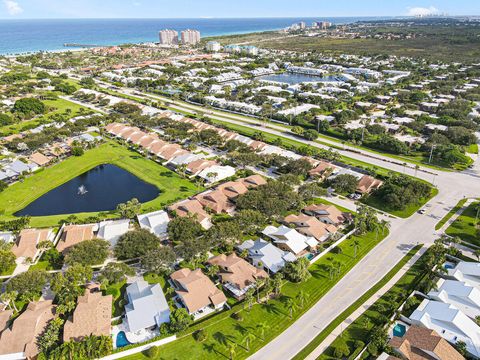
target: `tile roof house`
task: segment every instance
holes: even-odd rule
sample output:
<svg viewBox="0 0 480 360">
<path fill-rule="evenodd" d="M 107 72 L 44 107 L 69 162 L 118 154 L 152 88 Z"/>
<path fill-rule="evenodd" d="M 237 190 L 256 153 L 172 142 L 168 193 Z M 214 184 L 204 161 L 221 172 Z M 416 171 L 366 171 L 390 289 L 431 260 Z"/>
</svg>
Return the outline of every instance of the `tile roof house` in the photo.
<svg viewBox="0 0 480 360">
<path fill-rule="evenodd" d="M 480 316 L 480 290 L 469 285 L 464 282 L 453 280 L 449 280 L 440 278 L 436 285 L 436 290 L 432 290 L 427 294 L 431 299 L 453 305 L 460 310 L 466 315 L 475 320 L 476 316 Z"/>
<path fill-rule="evenodd" d="M 316 167 L 315 167 L 309 171 L 309 175 L 312 177 L 316 177 L 325 178 L 331 175 L 337 168 L 337 167 L 327 162 L 321 161 L 320 162 Z"/>
<path fill-rule="evenodd" d="M 56 247 L 59 252 L 62 252 L 79 243 L 86 240 L 90 240 L 94 238 L 94 229 L 96 228 L 96 224 L 89 224 L 85 225 L 67 225 L 62 229 L 62 233 Z"/>
<path fill-rule="evenodd" d="M 12 246 L 12 251 L 18 259 L 21 257 L 34 259 L 38 251 L 37 246 L 40 242 L 50 240 L 52 242 L 54 235 L 51 229 L 24 229 L 19 234 L 17 242 Z"/>
<path fill-rule="evenodd" d="M 167 143 L 161 140 L 155 140 L 149 145 L 145 148 L 152 154 L 156 154 L 160 153 L 163 148 L 168 145 Z"/>
<path fill-rule="evenodd" d="M 0 355 L 12 355 L 9 359 L 19 359 L 23 358 L 32 359 L 36 358 L 40 351 L 37 345 L 37 337 L 43 333 L 47 325 L 55 317 L 55 307 L 50 300 L 29 303 L 25 311 L 15 319 L 11 327 L 3 331 L 0 335 Z M 18 354 L 22 355 L 19 358 Z"/>
<path fill-rule="evenodd" d="M 211 265 L 218 265 L 220 269 L 217 275 L 218 275 L 225 288 L 231 292 L 237 299 L 241 299 L 249 288 L 252 288 L 258 279 L 264 279 L 268 277 L 268 274 L 263 270 L 257 268 L 238 256 L 234 253 L 229 255 L 221 254 L 211 258 L 207 262 Z"/>
<path fill-rule="evenodd" d="M 212 211 L 217 214 L 224 213 L 232 213 L 234 210 L 234 205 L 230 202 L 228 197 L 221 190 L 217 189 L 215 190 L 209 190 L 196 196 L 194 199 L 198 200 L 202 206 L 206 209 L 210 209 Z"/>
<path fill-rule="evenodd" d="M 454 269 L 448 269 L 448 276 L 459 281 L 462 281 L 480 290 L 480 263 L 472 262 L 468 262 L 460 261 Z"/>
<path fill-rule="evenodd" d="M 296 226 L 296 230 L 300 233 L 306 236 L 313 237 L 319 241 L 324 241 L 328 239 L 331 234 L 335 234 L 338 230 L 336 226 L 330 224 L 326 224 L 320 221 L 315 217 L 302 214 L 297 215 L 291 214 L 284 218 L 284 222 L 288 225 L 292 224 Z"/>
<path fill-rule="evenodd" d="M 1 304 L 0 305 L 0 333 L 7 328 L 8 323 L 10 319 L 13 314 L 13 310 L 6 309 L 5 305 Z"/>
<path fill-rule="evenodd" d="M 379 188 L 383 185 L 383 181 L 374 178 L 368 175 L 364 175 L 360 180 L 357 186 L 357 192 L 361 193 L 362 194 L 367 194 Z"/>
<path fill-rule="evenodd" d="M 185 268 L 177 271 L 171 274 L 170 277 L 174 284 L 176 289 L 176 293 L 183 304 L 186 308 L 189 314 L 196 314 L 203 311 L 207 308 L 222 309 L 227 300 L 223 292 L 217 288 L 209 278 L 199 269 L 191 271 L 190 269 Z"/>
<path fill-rule="evenodd" d="M 306 236 L 300 233 L 294 229 L 282 225 L 278 227 L 272 226 L 267 226 L 261 233 L 265 235 L 272 239 L 277 246 L 281 249 L 285 251 L 289 251 L 296 255 L 297 257 L 305 255 L 309 249 L 315 249 L 318 244 L 317 240 L 311 236 Z"/>
<path fill-rule="evenodd" d="M 158 237 L 163 238 L 167 236 L 168 224 L 170 220 L 167 213 L 162 210 L 158 210 L 160 211 L 152 212 L 147 214 L 137 215 L 137 218 L 141 228 L 149 230 L 153 234 L 157 235 Z"/>
<path fill-rule="evenodd" d="M 217 191 L 221 191 L 228 199 L 233 200 L 234 200 L 239 196 L 248 192 L 248 189 L 241 180 L 237 180 L 239 181 L 230 181 L 222 184 L 217 187 Z"/>
<path fill-rule="evenodd" d="M 121 236 L 129 231 L 130 224 L 130 220 L 126 219 L 120 220 L 106 220 L 99 223 L 98 237 L 108 241 L 114 246 L 118 240 Z"/>
<path fill-rule="evenodd" d="M 150 147 L 154 142 L 159 140 L 157 136 L 155 135 L 148 134 L 148 135 L 143 137 L 138 141 L 137 145 L 138 145 L 145 149 L 149 149 Z"/>
<path fill-rule="evenodd" d="M 465 358 L 454 349 L 449 343 L 433 330 L 428 329 L 412 325 L 402 337 L 395 336 L 390 340 L 389 344 L 402 358 L 410 360 L 462 360 Z"/>
<path fill-rule="evenodd" d="M 70 318 L 65 322 L 63 334 L 63 341 L 66 342 L 70 340 L 79 341 L 90 335 L 102 336 L 101 335 L 109 336 L 111 327 L 112 303 L 112 295 L 103 296 L 98 287 L 94 286 L 89 286 L 85 291 L 83 296 L 78 297 L 76 308 Z"/>
<path fill-rule="evenodd" d="M 205 169 L 213 166 L 218 164 L 215 161 L 211 160 L 202 159 L 198 159 L 198 160 L 193 161 L 187 165 L 186 171 L 193 176 L 195 176 Z"/>
<path fill-rule="evenodd" d="M 267 181 L 260 175 L 255 174 L 245 178 L 241 179 L 239 179 L 248 189 L 253 188 L 255 188 L 259 186 L 267 184 Z"/>
<path fill-rule="evenodd" d="M 332 205 L 318 204 L 313 204 L 305 207 L 302 211 L 308 215 L 315 216 L 318 220 L 324 223 L 334 225 L 338 227 L 344 223 L 349 219 L 348 215 L 340 211 L 339 209 Z"/>
<path fill-rule="evenodd" d="M 480 357 L 480 327 L 474 321 L 469 318 L 462 312 L 454 306 L 440 302 L 425 299 L 412 314 L 410 317 L 412 324 L 424 327 L 435 331 L 443 338 L 452 344 L 456 344 L 459 341 L 463 341 L 466 345 L 466 350 L 474 357 Z"/>
<path fill-rule="evenodd" d="M 249 258 L 251 259 L 255 267 L 262 267 L 271 273 L 275 273 L 281 270 L 286 264 L 286 262 L 292 262 L 296 260 L 296 257 L 290 252 L 284 251 L 273 245 L 273 244 L 262 239 L 256 240 L 248 240 L 237 247 L 240 251 L 247 250 Z"/>
<path fill-rule="evenodd" d="M 30 156 L 29 159 L 31 161 L 39 166 L 45 166 L 49 164 L 52 160 L 52 158 L 50 157 L 48 157 L 39 152 L 36 152 Z"/>
<path fill-rule="evenodd" d="M 200 224 L 206 229 L 210 228 L 212 224 L 210 220 L 211 218 L 209 214 L 204 210 L 202 204 L 196 199 L 191 200 L 187 199 L 174 204 L 169 207 L 169 211 L 175 212 L 178 216 L 185 217 L 191 216 L 195 217 Z"/>
<path fill-rule="evenodd" d="M 149 285 L 145 280 L 138 280 L 126 287 L 126 296 L 128 303 L 125 307 L 125 319 L 124 323 L 129 331 L 134 333 L 146 329 L 154 328 L 155 326 L 159 326 L 163 323 L 168 323 L 170 320 L 170 309 L 160 284 Z"/>
</svg>

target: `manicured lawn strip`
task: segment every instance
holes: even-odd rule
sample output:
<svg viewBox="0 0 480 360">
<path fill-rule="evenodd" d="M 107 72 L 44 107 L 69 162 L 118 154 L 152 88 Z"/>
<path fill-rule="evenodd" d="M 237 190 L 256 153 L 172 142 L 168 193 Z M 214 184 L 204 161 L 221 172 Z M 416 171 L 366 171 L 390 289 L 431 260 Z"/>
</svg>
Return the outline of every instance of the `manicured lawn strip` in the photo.
<svg viewBox="0 0 480 360">
<path fill-rule="evenodd" d="M 426 198 L 421 198 L 418 203 L 414 203 L 407 206 L 402 210 L 392 210 L 385 206 L 384 202 L 380 200 L 374 196 L 370 196 L 361 201 L 368 205 L 396 216 L 403 218 L 407 218 L 414 214 L 417 211 L 427 203 L 427 202 L 438 194 L 438 188 L 432 188 L 431 190 L 430 197 Z"/>
<path fill-rule="evenodd" d="M 446 230 L 446 234 L 455 237 L 460 237 L 464 241 L 480 247 L 480 238 L 477 233 L 477 228 L 475 223 L 475 219 L 477 212 L 477 207 L 480 203 L 478 202 L 472 202 L 465 210 Z M 479 215 L 480 218 L 480 212 Z"/>
<path fill-rule="evenodd" d="M 330 333 L 372 296 L 390 281 L 401 268 L 420 250 L 421 246 L 419 245 L 409 251 L 395 266 L 387 275 L 378 282 L 342 313 L 333 321 L 311 342 L 292 359 L 297 360 L 304 359 L 321 344 Z"/>
<path fill-rule="evenodd" d="M 232 310 L 226 311 L 193 325 L 183 333 L 178 334 L 179 339 L 160 348 L 161 359 L 216 359 L 224 357 L 229 358 L 228 344 L 232 342 L 237 344 L 235 359 L 245 359 L 281 333 L 303 314 L 324 295 L 357 263 L 376 245 L 381 241 L 383 237 L 376 238 L 375 233 L 369 233 L 359 237 L 353 236 L 346 240 L 339 246 L 343 250 L 342 254 L 329 253 L 310 267 L 312 277 L 304 283 L 294 284 L 286 281 L 282 289 L 282 296 L 277 299 L 270 300 L 268 304 L 254 305 L 250 311 L 241 304 L 234 306 Z M 295 298 L 302 289 L 307 296 L 304 307 L 295 311 L 291 320 L 285 302 L 289 297 Z M 340 276 L 330 280 L 328 266 L 335 260 L 340 261 L 342 264 Z M 207 340 L 201 343 L 194 340 L 192 333 L 199 329 L 204 329 L 208 336 Z M 256 337 L 250 345 L 250 352 L 242 342 L 247 332 L 253 333 Z M 270 326 L 265 332 L 264 342 L 260 337 L 260 332 L 256 325 L 264 322 Z M 353 257 L 354 251 L 353 243 L 356 239 L 360 241 L 360 245 L 356 258 Z M 230 315 L 234 312 L 240 312 L 243 317 L 243 321 L 234 320 Z M 127 359 L 148 359 L 140 353 L 124 358 Z"/>
<path fill-rule="evenodd" d="M 0 221 L 13 218 L 13 214 L 49 191 L 85 172 L 101 164 L 112 164 L 120 167 L 130 172 L 141 179 L 158 187 L 160 193 L 157 198 L 142 205 L 142 211 L 157 210 L 177 200 L 186 198 L 201 190 L 188 180 L 181 177 L 168 169 L 121 145 L 112 141 L 108 141 L 96 148 L 86 151 L 82 157 L 71 157 L 40 172 L 28 177 L 22 182 L 15 183 L 0 194 Z M 38 217 L 32 217 L 32 226 L 50 226 L 57 225 L 59 219 L 65 219 L 65 215 Z M 92 216 L 98 213 L 80 214 L 80 217 Z"/>
<path fill-rule="evenodd" d="M 356 350 L 354 347 L 354 341 L 359 340 L 367 344 L 370 336 L 370 331 L 377 326 L 383 326 L 388 322 L 387 318 L 393 315 L 393 311 L 385 309 L 397 309 L 420 284 L 425 277 L 425 273 L 423 269 L 423 264 L 424 254 L 398 281 L 395 285 L 394 285 L 359 317 L 343 331 L 342 335 L 335 340 L 319 358 L 320 360 L 335 359 L 332 353 L 340 341 L 345 341 L 352 353 Z"/>
<path fill-rule="evenodd" d="M 435 227 L 435 230 L 439 230 L 453 215 L 463 207 L 467 200 L 465 197 L 464 199 L 460 200 L 455 207 L 450 210 L 437 224 Z"/>
</svg>

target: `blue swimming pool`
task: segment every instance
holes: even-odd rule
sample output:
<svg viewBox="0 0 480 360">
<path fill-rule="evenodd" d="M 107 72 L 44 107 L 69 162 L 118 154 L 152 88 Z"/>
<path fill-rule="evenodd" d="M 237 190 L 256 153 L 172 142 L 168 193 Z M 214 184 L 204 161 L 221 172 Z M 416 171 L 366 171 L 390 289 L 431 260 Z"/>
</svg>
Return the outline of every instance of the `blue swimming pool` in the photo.
<svg viewBox="0 0 480 360">
<path fill-rule="evenodd" d="M 454 269 L 455 267 L 455 266 L 449 263 L 445 263 L 444 266 L 444 268 L 448 270 L 449 269 Z"/>
<path fill-rule="evenodd" d="M 312 260 L 314 257 L 315 256 L 311 253 L 306 254 L 305 256 L 308 260 Z"/>
<path fill-rule="evenodd" d="M 124 347 L 131 344 L 127 339 L 125 333 L 122 331 L 118 333 L 116 339 L 116 347 L 119 348 Z"/>
<path fill-rule="evenodd" d="M 402 324 L 398 324 L 398 323 L 394 326 L 393 331 L 393 335 L 399 337 L 403 337 L 406 332 L 406 326 Z"/>
</svg>

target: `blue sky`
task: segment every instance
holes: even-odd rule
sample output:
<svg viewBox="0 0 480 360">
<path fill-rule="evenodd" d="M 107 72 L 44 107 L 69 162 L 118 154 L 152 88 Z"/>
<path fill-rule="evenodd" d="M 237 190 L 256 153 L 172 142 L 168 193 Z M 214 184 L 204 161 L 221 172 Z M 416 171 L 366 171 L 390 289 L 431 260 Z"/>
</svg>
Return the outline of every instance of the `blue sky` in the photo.
<svg viewBox="0 0 480 360">
<path fill-rule="evenodd" d="M 480 15 L 480 0 L 432 0 L 428 1 L 416 0 L 298 0 L 162 0 L 0 0 L 0 18 L 148 18 L 180 18 L 221 17 L 309 17 L 375 16 L 404 15 L 422 13 L 447 13 L 451 15 Z"/>
</svg>

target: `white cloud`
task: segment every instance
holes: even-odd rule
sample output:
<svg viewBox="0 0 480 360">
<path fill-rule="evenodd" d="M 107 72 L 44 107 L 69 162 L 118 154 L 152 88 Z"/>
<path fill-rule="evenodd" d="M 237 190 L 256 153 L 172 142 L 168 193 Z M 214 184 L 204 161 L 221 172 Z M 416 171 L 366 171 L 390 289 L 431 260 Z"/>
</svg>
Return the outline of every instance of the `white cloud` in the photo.
<svg viewBox="0 0 480 360">
<path fill-rule="evenodd" d="M 17 15 L 23 12 L 23 9 L 17 1 L 11 0 L 3 0 L 3 3 L 9 15 L 13 15 L 11 16 Z"/>
<path fill-rule="evenodd" d="M 433 6 L 429 6 L 431 7 L 414 7 L 408 8 L 408 12 L 407 15 L 410 16 L 426 16 L 439 15 L 440 11 L 436 8 Z"/>
</svg>

